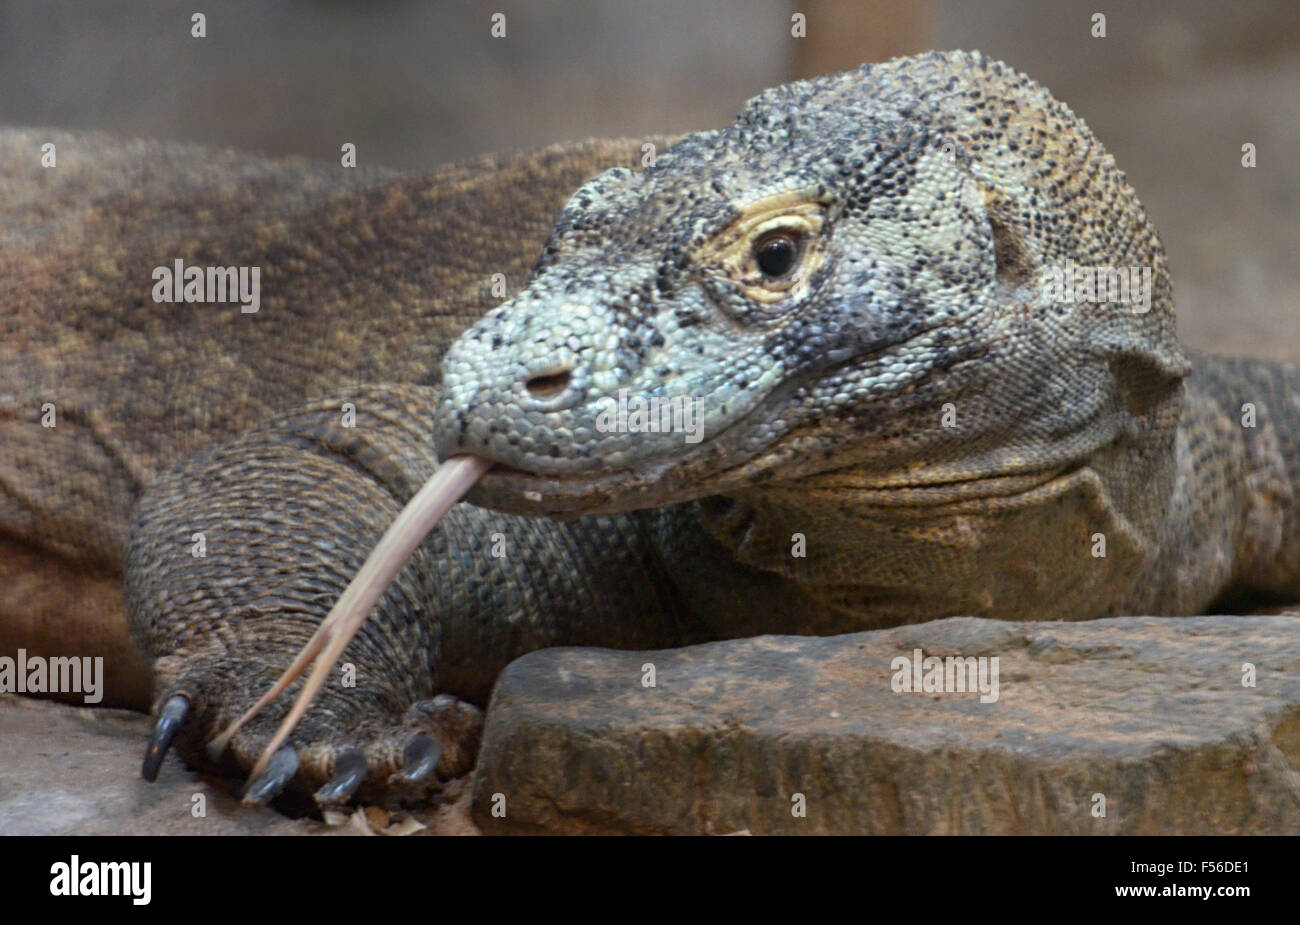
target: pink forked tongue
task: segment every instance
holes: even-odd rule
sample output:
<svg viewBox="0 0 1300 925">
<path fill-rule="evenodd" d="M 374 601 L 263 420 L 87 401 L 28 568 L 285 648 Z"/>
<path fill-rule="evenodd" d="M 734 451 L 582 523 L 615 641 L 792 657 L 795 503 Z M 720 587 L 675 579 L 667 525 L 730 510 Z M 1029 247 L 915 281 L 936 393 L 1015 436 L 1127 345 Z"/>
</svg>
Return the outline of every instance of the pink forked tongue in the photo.
<svg viewBox="0 0 1300 925">
<path fill-rule="evenodd" d="M 236 732 L 288 687 L 319 654 L 319 659 L 292 707 L 249 775 L 249 781 L 255 781 L 305 712 L 343 652 L 408 558 L 443 516 L 472 487 L 493 464 L 476 456 L 456 456 L 445 461 L 397 516 L 323 622 L 281 677 L 251 708 L 208 745 L 209 755 L 220 756 Z"/>
</svg>

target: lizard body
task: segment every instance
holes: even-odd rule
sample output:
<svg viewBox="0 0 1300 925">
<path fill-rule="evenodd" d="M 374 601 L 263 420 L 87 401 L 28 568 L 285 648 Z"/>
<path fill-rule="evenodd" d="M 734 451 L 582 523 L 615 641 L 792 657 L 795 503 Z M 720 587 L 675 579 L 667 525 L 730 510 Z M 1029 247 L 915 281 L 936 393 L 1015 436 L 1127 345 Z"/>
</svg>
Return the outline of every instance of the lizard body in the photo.
<svg viewBox="0 0 1300 925">
<path fill-rule="evenodd" d="M 611 165 L 637 162 L 642 141 L 603 141 L 475 160 L 414 175 L 363 167 L 348 170 L 293 160 L 267 161 L 228 151 L 36 130 L 0 132 L 0 275 L 6 281 L 0 335 L 0 652 L 105 657 L 106 703 L 148 708 L 151 670 L 129 638 L 121 589 L 127 537 L 136 501 L 152 478 L 214 442 L 231 439 L 275 414 L 338 386 L 366 381 L 427 382 L 437 379 L 436 358 L 457 334 L 494 303 L 492 273 L 518 286 L 529 270 L 558 210 L 581 181 Z M 258 314 L 241 315 L 238 305 L 154 304 L 152 270 L 180 258 L 188 265 L 262 266 L 265 298 Z M 56 144 L 57 167 L 42 168 L 39 154 L 46 141 Z M 54 428 L 42 427 L 42 406 L 54 405 Z M 427 254 L 439 248 L 447 259 L 430 266 Z"/>
<path fill-rule="evenodd" d="M 319 386 L 324 399 L 295 408 L 267 400 L 271 419 L 225 442 L 181 441 L 162 462 L 209 445 L 151 483 L 137 507 L 124 567 L 132 630 L 153 669 L 156 704 L 180 703 L 178 749 L 200 763 L 204 739 L 245 711 L 313 631 L 386 524 L 444 457 L 470 452 L 498 464 L 419 549 L 348 650 L 357 686 L 328 686 L 293 736 L 293 759 L 256 791 L 326 783 L 330 800 L 421 783 L 401 778 L 413 741 L 438 741 L 443 775 L 465 770 L 473 760 L 476 715 L 459 701 L 484 704 L 497 671 L 515 656 L 547 644 L 656 648 L 758 633 L 834 633 L 962 614 L 1025 620 L 1200 612 L 1222 598 L 1300 595 L 1296 405 L 1300 374 L 1293 365 L 1187 356 L 1175 338 L 1172 293 L 1163 249 L 1134 192 L 1083 122 L 1029 78 L 975 53 L 922 55 L 773 89 L 752 100 L 731 127 L 686 137 L 643 172 L 616 166 L 569 197 L 524 290 L 462 331 L 471 299 L 426 283 L 446 264 L 472 274 L 513 220 L 496 213 L 491 235 L 438 239 L 440 224 L 417 209 L 395 227 L 433 228 L 389 303 L 425 305 L 394 332 L 358 342 L 338 377 L 302 375 L 283 391 Z M 1064 264 L 1148 269 L 1150 307 L 1049 298 L 1045 274 Z M 599 415 L 618 394 L 698 401 L 704 438 L 693 444 L 677 432 L 609 432 Z M 293 234 L 249 246 L 274 266 L 294 267 L 329 252 L 324 232 L 309 251 Z M 246 771 L 280 716 L 272 709 L 241 729 L 227 758 Z M 262 311 L 312 311 L 311 298 L 286 287 Z M 420 338 L 414 352 L 368 352 L 390 336 Z M 191 558 L 186 540 L 208 530 L 208 556 Z M 329 346 L 300 366 L 313 371 L 329 363 Z M 356 427 L 339 422 L 343 402 L 356 405 Z M 355 319 L 358 302 L 343 300 L 338 315 Z M 493 207 L 473 204 L 468 214 L 489 220 Z"/>
</svg>

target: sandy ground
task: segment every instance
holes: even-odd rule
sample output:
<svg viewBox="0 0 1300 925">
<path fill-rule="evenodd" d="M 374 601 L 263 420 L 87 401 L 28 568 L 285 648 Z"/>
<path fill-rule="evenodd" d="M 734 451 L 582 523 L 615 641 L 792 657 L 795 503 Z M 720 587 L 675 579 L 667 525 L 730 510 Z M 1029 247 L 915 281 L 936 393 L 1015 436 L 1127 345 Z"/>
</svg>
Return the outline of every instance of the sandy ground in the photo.
<svg viewBox="0 0 1300 925">
<path fill-rule="evenodd" d="M 206 778 L 188 770 L 170 754 L 154 784 L 140 777 L 140 764 L 151 725 L 149 717 L 126 711 L 74 707 L 12 695 L 0 695 L 0 738 L 5 756 L 0 761 L 0 835 L 63 834 L 90 835 L 129 834 L 260 835 L 478 834 L 468 815 L 468 791 L 465 779 L 449 783 L 449 791 L 459 797 L 452 804 L 391 815 L 375 807 L 330 815 L 327 824 L 310 819 L 291 819 L 268 807 L 245 808 L 232 793 L 230 781 Z"/>
</svg>

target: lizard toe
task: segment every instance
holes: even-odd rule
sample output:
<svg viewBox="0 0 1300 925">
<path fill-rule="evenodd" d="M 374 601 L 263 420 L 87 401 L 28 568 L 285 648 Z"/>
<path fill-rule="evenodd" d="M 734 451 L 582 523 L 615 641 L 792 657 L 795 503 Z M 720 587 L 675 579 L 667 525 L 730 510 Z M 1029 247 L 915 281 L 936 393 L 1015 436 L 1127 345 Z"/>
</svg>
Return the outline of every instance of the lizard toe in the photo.
<svg viewBox="0 0 1300 925">
<path fill-rule="evenodd" d="M 318 805 L 342 803 L 353 797 L 362 802 L 393 803 L 425 798 L 440 790 L 443 782 L 470 772 L 476 757 L 483 726 L 482 711 L 447 694 L 412 704 L 395 723 L 369 718 L 335 734 L 311 740 L 295 735 L 306 780 L 325 781 L 314 793 Z"/>
<path fill-rule="evenodd" d="M 298 772 L 299 760 L 296 748 L 287 745 L 280 748 L 272 758 L 265 772 L 250 783 L 243 797 L 243 804 L 248 805 L 255 805 L 267 802 L 281 793 Z"/>
<path fill-rule="evenodd" d="M 322 807 L 347 802 L 367 778 L 369 771 L 369 763 L 364 753 L 355 747 L 345 746 L 336 756 L 333 777 L 313 794 L 313 799 Z"/>
<path fill-rule="evenodd" d="M 427 700 L 418 701 L 407 710 L 402 725 L 408 733 L 403 746 L 403 765 L 399 776 L 406 782 L 417 783 L 428 779 L 435 770 L 439 779 L 446 780 L 469 773 L 473 768 L 480 746 L 484 723 L 483 710 L 449 694 L 441 694 Z M 410 730 L 416 731 L 414 736 L 409 735 Z"/>
<path fill-rule="evenodd" d="M 168 699 L 162 709 L 149 739 L 142 765 L 142 776 L 146 781 L 155 782 L 167 753 L 190 712 L 189 699 L 182 694 L 175 694 Z"/>
<path fill-rule="evenodd" d="M 415 785 L 424 783 L 435 770 L 442 756 L 442 747 L 436 739 L 424 733 L 419 733 L 409 741 L 404 751 L 404 766 L 399 776 L 403 783 Z"/>
</svg>

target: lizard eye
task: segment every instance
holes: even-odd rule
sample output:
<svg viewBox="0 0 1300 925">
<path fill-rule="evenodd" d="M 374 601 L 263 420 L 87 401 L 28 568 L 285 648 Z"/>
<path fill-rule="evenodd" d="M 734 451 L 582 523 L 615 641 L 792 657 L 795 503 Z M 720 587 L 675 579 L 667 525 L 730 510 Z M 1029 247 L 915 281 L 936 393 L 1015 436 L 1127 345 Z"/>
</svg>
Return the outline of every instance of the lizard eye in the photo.
<svg viewBox="0 0 1300 925">
<path fill-rule="evenodd" d="M 775 231 L 764 235 L 757 240 L 754 247 L 754 257 L 761 272 L 769 279 L 777 279 L 787 276 L 796 266 L 800 253 L 800 240 L 789 231 Z"/>
</svg>

